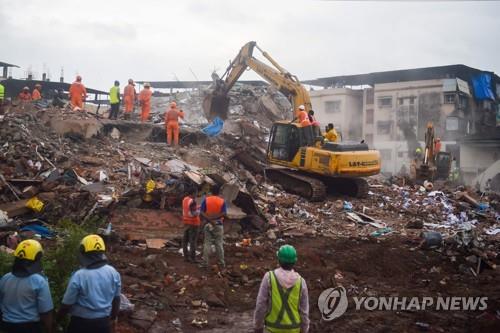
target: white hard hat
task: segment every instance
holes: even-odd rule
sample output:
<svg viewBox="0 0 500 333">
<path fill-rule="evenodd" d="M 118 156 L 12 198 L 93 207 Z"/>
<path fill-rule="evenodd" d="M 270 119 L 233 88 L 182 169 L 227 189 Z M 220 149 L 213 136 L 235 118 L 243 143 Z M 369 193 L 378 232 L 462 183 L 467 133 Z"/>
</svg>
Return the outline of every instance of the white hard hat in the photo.
<svg viewBox="0 0 500 333">
<path fill-rule="evenodd" d="M 300 109 L 298 110 L 305 110 L 305 109 L 304 105 L 300 105 L 298 108 Z"/>
</svg>

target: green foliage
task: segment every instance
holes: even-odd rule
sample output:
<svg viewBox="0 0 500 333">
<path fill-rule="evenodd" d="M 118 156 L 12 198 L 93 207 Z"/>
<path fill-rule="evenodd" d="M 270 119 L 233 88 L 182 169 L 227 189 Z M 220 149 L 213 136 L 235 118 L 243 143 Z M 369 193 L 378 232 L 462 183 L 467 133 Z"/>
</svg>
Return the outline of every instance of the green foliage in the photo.
<svg viewBox="0 0 500 333">
<path fill-rule="evenodd" d="M 7 273 L 11 271 L 12 266 L 14 258 L 14 256 L 10 254 L 8 254 L 4 252 L 0 252 L 0 277 Z"/>
</svg>

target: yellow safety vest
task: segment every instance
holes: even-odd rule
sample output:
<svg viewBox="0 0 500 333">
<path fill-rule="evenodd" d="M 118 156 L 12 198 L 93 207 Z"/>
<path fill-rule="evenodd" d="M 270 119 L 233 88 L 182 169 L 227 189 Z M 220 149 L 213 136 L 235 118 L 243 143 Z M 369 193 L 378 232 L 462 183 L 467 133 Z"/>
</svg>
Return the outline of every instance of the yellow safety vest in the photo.
<svg viewBox="0 0 500 333">
<path fill-rule="evenodd" d="M 5 89 L 3 85 L 1 83 L 0 86 L 0 100 L 3 100 L 5 95 Z"/>
<path fill-rule="evenodd" d="M 119 87 L 115 86 L 114 86 L 110 88 L 109 97 L 110 95 L 110 104 L 115 104 L 119 103 Z"/>
<path fill-rule="evenodd" d="M 300 333 L 301 320 L 299 310 L 300 298 L 302 283 L 302 278 L 299 278 L 294 285 L 288 289 L 284 289 L 278 282 L 274 272 L 270 270 L 269 274 L 271 291 L 271 308 L 265 319 L 266 330 L 272 333 Z"/>
</svg>

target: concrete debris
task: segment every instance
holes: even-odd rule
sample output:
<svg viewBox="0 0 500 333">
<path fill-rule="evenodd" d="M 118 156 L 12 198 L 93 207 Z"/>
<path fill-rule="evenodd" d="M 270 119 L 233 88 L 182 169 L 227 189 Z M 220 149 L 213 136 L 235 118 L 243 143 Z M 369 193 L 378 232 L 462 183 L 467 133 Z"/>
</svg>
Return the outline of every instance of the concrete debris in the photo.
<svg viewBox="0 0 500 333">
<path fill-rule="evenodd" d="M 369 178 L 370 191 L 367 198 L 356 199 L 330 195 L 324 202 L 310 202 L 266 181 L 263 171 L 269 127 L 273 120 L 285 118 L 288 104 L 268 88 L 248 88 L 237 86 L 230 97 L 233 104 L 224 134 L 211 138 L 199 133 L 204 120 L 201 108 L 202 92 L 182 92 L 176 99 L 187 114 L 187 122 L 181 128 L 182 145 L 178 148 L 167 147 L 163 125 L 138 124 L 128 121 L 107 121 L 85 113 L 72 113 L 48 108 L 35 111 L 10 108 L 0 123 L 0 250 L 8 253 L 25 237 L 42 237 L 42 227 L 50 231 L 63 217 L 79 224 L 91 220 L 102 221 L 101 232 L 109 243 L 110 258 L 123 277 L 123 315 L 118 324 L 117 332 L 170 332 L 225 327 L 225 332 L 250 331 L 255 297 L 263 275 L 276 265 L 275 251 L 284 243 L 293 243 L 299 251 L 298 271 L 305 276 L 313 297 L 340 282 L 354 295 L 373 296 L 398 290 L 412 290 L 424 296 L 438 289 L 446 295 L 467 288 L 486 294 L 498 292 L 486 282 L 498 280 L 492 273 L 499 263 L 500 216 L 499 212 L 500 197 L 494 193 L 480 194 L 472 189 L 437 183 L 423 187 L 397 177 L 386 178 L 381 175 Z M 222 185 L 222 195 L 227 199 L 228 215 L 224 225 L 225 232 L 226 268 L 212 267 L 204 271 L 185 261 L 181 253 L 183 230 L 181 201 L 186 194 L 194 191 L 199 205 L 214 184 Z M 318 311 L 312 313 L 312 331 L 323 332 Z M 43 203 L 43 209 L 29 209 L 26 203 L 34 198 Z M 358 326 L 348 327 L 340 321 L 341 331 L 363 330 Z M 44 247 L 57 246 L 56 240 L 44 240 Z M 379 310 L 362 316 L 385 316 Z M 410 312 L 404 313 L 413 323 L 418 319 Z M 401 324 L 396 328 L 403 331 L 409 326 Z"/>
</svg>

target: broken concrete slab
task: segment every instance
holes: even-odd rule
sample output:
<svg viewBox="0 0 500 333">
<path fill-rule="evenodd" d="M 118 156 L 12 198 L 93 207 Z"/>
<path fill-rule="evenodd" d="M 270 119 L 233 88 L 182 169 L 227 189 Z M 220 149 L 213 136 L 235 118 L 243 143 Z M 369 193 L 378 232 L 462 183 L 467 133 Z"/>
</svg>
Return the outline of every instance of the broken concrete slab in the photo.
<svg viewBox="0 0 500 333">
<path fill-rule="evenodd" d="M 62 119 L 55 117 L 49 120 L 49 126 L 57 133 L 61 135 L 68 133 L 75 133 L 80 134 L 87 139 L 98 135 L 104 125 L 98 120 L 92 118 L 86 119 Z"/>
</svg>

